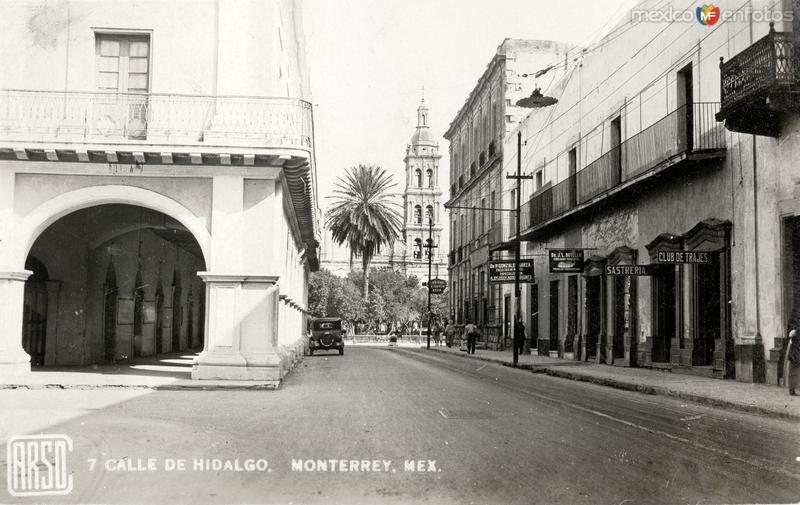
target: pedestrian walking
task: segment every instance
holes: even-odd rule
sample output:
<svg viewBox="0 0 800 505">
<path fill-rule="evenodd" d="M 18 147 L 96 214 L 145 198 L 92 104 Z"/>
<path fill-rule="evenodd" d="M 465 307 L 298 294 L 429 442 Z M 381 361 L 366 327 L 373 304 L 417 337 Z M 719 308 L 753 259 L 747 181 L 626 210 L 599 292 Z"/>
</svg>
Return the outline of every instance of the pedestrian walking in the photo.
<svg viewBox="0 0 800 505">
<path fill-rule="evenodd" d="M 445 335 L 445 342 L 447 347 L 452 347 L 454 340 L 456 332 L 456 328 L 452 320 L 448 320 L 447 324 L 444 331 Z"/>
<path fill-rule="evenodd" d="M 442 330 L 440 325 L 438 322 L 434 324 L 433 329 L 433 336 L 435 344 L 435 346 L 440 346 L 441 338 L 441 334 Z"/>
<path fill-rule="evenodd" d="M 465 326 L 465 331 L 467 339 L 467 354 L 475 354 L 476 341 L 478 336 L 478 330 L 476 324 L 470 323 Z"/>
<path fill-rule="evenodd" d="M 517 350 L 517 354 L 519 355 L 523 354 L 525 340 L 526 338 L 525 332 L 525 328 L 524 324 L 520 318 L 515 325 L 514 344 Z"/>
<path fill-rule="evenodd" d="M 800 336 L 796 328 L 792 328 L 789 334 L 790 341 L 787 356 L 788 368 L 787 381 L 790 395 L 795 396 L 796 394 L 796 388 L 800 386 Z"/>
</svg>

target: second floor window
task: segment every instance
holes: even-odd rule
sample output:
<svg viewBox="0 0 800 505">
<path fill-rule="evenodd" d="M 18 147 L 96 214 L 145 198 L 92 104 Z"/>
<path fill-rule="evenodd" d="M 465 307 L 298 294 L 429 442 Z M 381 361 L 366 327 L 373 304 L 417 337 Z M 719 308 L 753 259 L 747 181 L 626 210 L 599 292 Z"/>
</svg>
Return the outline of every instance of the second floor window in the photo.
<svg viewBox="0 0 800 505">
<path fill-rule="evenodd" d="M 422 224 L 422 209 L 420 205 L 416 205 L 414 209 L 414 220 L 416 224 Z"/>
<path fill-rule="evenodd" d="M 96 38 L 97 66 L 97 86 L 99 91 L 126 93 L 147 93 L 149 89 L 149 36 L 129 36 L 98 34 Z"/>
<path fill-rule="evenodd" d="M 104 118 L 104 127 L 108 133 L 120 134 L 128 138 L 137 139 L 146 139 L 148 111 L 150 44 L 149 35 L 124 35 L 96 34 L 96 80 L 98 92 L 112 94 L 99 96 L 94 105 L 94 111 L 97 116 Z"/>
</svg>

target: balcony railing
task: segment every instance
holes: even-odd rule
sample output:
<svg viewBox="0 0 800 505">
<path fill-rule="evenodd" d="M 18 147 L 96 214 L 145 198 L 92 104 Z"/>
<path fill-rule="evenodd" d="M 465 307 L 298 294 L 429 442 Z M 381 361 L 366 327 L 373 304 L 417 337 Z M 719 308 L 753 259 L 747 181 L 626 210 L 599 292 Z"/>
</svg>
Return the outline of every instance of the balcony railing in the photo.
<svg viewBox="0 0 800 505">
<path fill-rule="evenodd" d="M 282 98 L 174 95 L 168 94 L 136 94 L 89 92 L 60 92 L 13 90 L 0 90 L 0 139 L 19 141 L 94 142 L 112 141 L 181 144 L 198 144 L 258 147 L 312 147 L 312 106 L 304 100 Z"/>
<path fill-rule="evenodd" d="M 781 112 L 800 110 L 800 103 L 796 93 L 800 87 L 800 70 L 791 33 L 775 32 L 772 22 L 769 33 L 729 60 L 720 62 L 721 88 L 721 110 L 716 119 L 725 120 L 727 128 L 733 131 L 774 136 L 778 135 Z"/>
<path fill-rule="evenodd" d="M 683 153 L 706 152 L 724 149 L 725 143 L 724 130 L 714 117 L 719 108 L 718 103 L 694 103 L 691 107 L 683 106 L 610 150 L 573 175 L 558 183 L 536 193 L 523 208 L 522 229 L 533 227 L 567 213 L 576 207 L 585 204 L 619 186 L 655 168 L 666 160 Z"/>
<path fill-rule="evenodd" d="M 795 84 L 798 78 L 793 57 L 792 33 L 775 32 L 772 26 L 769 33 L 735 56 L 721 64 L 721 109 L 727 109 L 733 106 L 738 102 L 757 92 L 782 85 L 786 86 Z"/>
</svg>

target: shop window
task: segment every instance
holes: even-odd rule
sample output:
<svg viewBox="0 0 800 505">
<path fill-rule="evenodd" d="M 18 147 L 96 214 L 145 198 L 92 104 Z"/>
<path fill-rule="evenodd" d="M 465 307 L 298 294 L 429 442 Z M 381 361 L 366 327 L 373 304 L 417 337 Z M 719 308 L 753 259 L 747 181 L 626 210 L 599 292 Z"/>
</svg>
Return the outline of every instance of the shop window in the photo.
<svg viewBox="0 0 800 505">
<path fill-rule="evenodd" d="M 624 343 L 626 328 L 626 292 L 631 281 L 629 276 L 613 276 L 613 296 L 614 332 L 612 346 L 612 359 L 618 359 L 624 358 Z"/>
<path fill-rule="evenodd" d="M 113 263 L 110 261 L 107 269 L 105 282 L 103 288 L 103 326 L 104 356 L 106 361 L 113 361 L 115 357 L 116 331 L 118 302 L 118 291 L 116 275 Z"/>
<path fill-rule="evenodd" d="M 139 270 L 136 275 L 133 296 L 133 331 L 135 343 L 134 346 L 134 356 L 141 356 L 141 342 L 143 335 L 144 307 L 144 297 L 145 295 L 144 286 L 141 274 L 141 270 Z"/>
<path fill-rule="evenodd" d="M 160 280 L 159 280 L 156 291 L 155 304 L 155 353 L 157 354 L 163 352 L 164 315 L 164 297 L 163 288 Z"/>
<path fill-rule="evenodd" d="M 559 326 L 560 306 L 560 284 L 558 280 L 552 280 L 550 283 L 549 323 L 549 350 L 557 350 L 560 330 Z"/>
<path fill-rule="evenodd" d="M 587 311 L 586 318 L 587 324 L 586 347 L 586 358 L 590 360 L 596 358 L 598 351 L 600 336 L 602 329 L 602 297 L 601 292 L 602 284 L 600 275 L 586 277 L 586 303 Z"/>
<path fill-rule="evenodd" d="M 538 284 L 532 284 L 530 290 L 530 310 L 529 333 L 532 347 L 538 347 L 539 333 L 539 315 Z"/>
<path fill-rule="evenodd" d="M 570 275 L 567 280 L 568 284 L 567 289 L 567 332 L 565 344 L 565 352 L 574 352 L 574 339 L 577 335 L 578 331 L 578 275 Z"/>
<path fill-rule="evenodd" d="M 181 309 L 182 292 L 179 273 L 176 269 L 173 273 L 172 298 L 172 316 L 171 327 L 172 333 L 171 350 L 174 351 L 180 350 L 180 332 L 182 324 Z"/>
</svg>

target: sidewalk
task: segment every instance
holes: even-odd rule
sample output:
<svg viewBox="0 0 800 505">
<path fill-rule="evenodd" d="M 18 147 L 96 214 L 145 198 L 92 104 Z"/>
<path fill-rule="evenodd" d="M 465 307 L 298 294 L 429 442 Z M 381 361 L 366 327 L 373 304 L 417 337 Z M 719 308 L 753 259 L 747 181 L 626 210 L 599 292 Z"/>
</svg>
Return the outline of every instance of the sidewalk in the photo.
<svg viewBox="0 0 800 505">
<path fill-rule="evenodd" d="M 670 396 L 711 406 L 726 408 L 800 421 L 800 396 L 790 397 L 787 389 L 769 385 L 744 383 L 728 380 L 715 379 L 642 368 L 628 368 L 594 364 L 535 355 L 520 355 L 519 367 L 537 373 L 545 373 L 552 376 L 591 383 L 648 394 Z M 513 353 L 478 349 L 474 355 L 469 355 L 455 347 L 432 347 L 431 351 L 457 355 L 467 359 L 481 360 L 511 366 Z"/>
<path fill-rule="evenodd" d="M 249 390 L 276 389 L 274 385 L 265 381 L 191 380 L 192 363 L 197 354 L 188 351 L 147 358 L 138 358 L 132 363 L 123 363 L 104 365 L 48 367 L 41 369 L 34 367 L 32 373 L 21 377 L 0 377 L 0 389 L 95 389 L 118 388 L 161 390 L 196 390 L 245 389 Z"/>
</svg>

